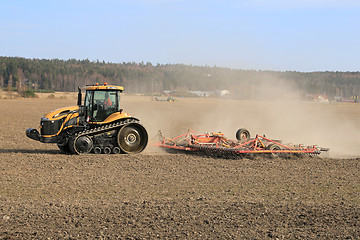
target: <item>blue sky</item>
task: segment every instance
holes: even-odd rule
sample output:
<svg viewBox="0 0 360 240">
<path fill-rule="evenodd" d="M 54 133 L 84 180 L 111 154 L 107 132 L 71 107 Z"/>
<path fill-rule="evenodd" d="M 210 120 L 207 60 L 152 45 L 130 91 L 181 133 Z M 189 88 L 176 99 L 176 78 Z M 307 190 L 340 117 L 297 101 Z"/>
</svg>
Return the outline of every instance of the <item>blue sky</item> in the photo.
<svg viewBox="0 0 360 240">
<path fill-rule="evenodd" d="M 304 0 L 221 0 L 104 0 L 100 1 L 86 0 L 61 1 L 49 0 L 0 0 L 1 5 L 0 24 L 0 55 L 33 58 L 85 59 L 112 62 L 150 62 L 154 64 L 173 64 L 177 63 L 227 67 L 240 69 L 294 71 L 359 71 L 360 43 L 360 1 Z"/>
</svg>

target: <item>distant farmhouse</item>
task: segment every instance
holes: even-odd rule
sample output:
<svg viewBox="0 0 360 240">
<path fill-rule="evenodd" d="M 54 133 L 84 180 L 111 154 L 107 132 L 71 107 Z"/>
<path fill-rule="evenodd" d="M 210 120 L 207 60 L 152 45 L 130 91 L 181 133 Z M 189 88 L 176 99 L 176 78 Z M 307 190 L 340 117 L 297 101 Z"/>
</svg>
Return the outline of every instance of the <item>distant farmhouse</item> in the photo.
<svg viewBox="0 0 360 240">
<path fill-rule="evenodd" d="M 189 93 L 196 95 L 200 97 L 204 97 L 217 96 L 224 97 L 230 94 L 230 91 L 229 90 L 225 90 L 209 91 L 204 91 L 199 90 L 195 91 L 189 91 Z"/>
</svg>

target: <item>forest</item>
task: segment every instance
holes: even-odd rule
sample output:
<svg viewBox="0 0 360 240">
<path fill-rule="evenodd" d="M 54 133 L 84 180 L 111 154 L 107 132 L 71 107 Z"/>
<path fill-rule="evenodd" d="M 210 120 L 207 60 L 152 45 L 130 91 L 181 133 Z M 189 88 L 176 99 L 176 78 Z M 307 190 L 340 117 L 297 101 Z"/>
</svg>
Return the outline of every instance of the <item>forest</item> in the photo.
<svg viewBox="0 0 360 240">
<path fill-rule="evenodd" d="M 159 64 L 127 62 L 119 63 L 112 63 L 101 61 L 80 60 L 72 59 L 68 60 L 50 59 L 31 59 L 16 57 L 0 57 L 0 88 L 19 92 L 28 90 L 37 91 L 76 91 L 78 86 L 82 87 L 88 84 L 101 83 L 105 82 L 116 85 L 122 85 L 127 93 L 141 94 L 162 93 L 165 89 L 179 95 L 185 95 L 191 90 L 195 90 L 214 92 L 222 90 L 229 90 L 232 97 L 243 99 L 254 99 L 269 96 L 269 91 L 275 94 L 283 94 L 287 92 L 294 92 L 303 96 L 307 95 L 326 94 L 329 98 L 335 96 L 348 97 L 360 95 L 360 72 L 312 72 L 247 70 L 235 69 L 213 66 L 198 66 L 179 64 Z"/>
</svg>

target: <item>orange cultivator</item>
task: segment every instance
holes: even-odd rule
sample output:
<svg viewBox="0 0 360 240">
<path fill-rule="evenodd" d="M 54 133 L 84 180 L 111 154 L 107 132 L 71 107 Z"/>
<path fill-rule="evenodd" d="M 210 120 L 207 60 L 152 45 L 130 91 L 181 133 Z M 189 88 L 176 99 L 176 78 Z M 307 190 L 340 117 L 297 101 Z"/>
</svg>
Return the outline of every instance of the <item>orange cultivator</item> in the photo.
<svg viewBox="0 0 360 240">
<path fill-rule="evenodd" d="M 190 130 L 186 133 L 171 139 L 162 136 L 161 132 L 159 132 L 160 138 L 156 146 L 170 150 L 180 150 L 184 151 L 206 153 L 212 155 L 220 156 L 235 155 L 239 156 L 252 154 L 264 154 L 275 157 L 283 157 L 291 155 L 296 155 L 296 156 L 304 154 L 317 155 L 330 150 L 327 148 L 317 147 L 316 145 L 308 146 L 288 144 L 282 144 L 280 140 L 274 140 L 260 135 L 256 135 L 255 138 L 250 138 L 250 134 L 248 130 L 244 129 L 239 129 L 236 133 L 237 140 L 231 140 L 225 137 L 223 133 L 216 133 L 196 134 L 194 130 Z"/>
</svg>

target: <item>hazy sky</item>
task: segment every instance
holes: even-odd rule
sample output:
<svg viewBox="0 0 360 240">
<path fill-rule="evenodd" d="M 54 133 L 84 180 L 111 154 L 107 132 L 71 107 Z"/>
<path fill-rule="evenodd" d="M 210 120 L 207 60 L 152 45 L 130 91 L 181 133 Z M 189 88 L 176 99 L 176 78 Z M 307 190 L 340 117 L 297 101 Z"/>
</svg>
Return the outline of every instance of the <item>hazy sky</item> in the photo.
<svg viewBox="0 0 360 240">
<path fill-rule="evenodd" d="M 121 62 L 150 62 L 154 64 L 181 63 L 186 64 L 216 66 L 244 69 L 264 70 L 325 71 L 359 71 L 360 45 L 360 1 L 340 0 L 168 0 L 57 0 L 0 0 L 0 56 L 16 56 L 30 58 L 88 59 L 92 61 Z"/>
</svg>

